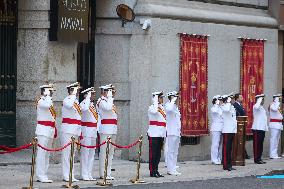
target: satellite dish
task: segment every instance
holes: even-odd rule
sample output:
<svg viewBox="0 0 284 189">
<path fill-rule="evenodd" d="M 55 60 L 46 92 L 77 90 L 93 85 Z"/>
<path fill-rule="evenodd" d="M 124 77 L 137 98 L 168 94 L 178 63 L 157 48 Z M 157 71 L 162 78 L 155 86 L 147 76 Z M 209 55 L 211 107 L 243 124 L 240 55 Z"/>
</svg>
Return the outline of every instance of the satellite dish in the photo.
<svg viewBox="0 0 284 189">
<path fill-rule="evenodd" d="M 124 27 L 125 23 L 128 22 L 132 22 L 135 18 L 135 14 L 133 10 L 128 6 L 124 4 L 121 4 L 117 6 L 116 10 L 117 14 L 122 20 L 122 27 Z"/>
</svg>

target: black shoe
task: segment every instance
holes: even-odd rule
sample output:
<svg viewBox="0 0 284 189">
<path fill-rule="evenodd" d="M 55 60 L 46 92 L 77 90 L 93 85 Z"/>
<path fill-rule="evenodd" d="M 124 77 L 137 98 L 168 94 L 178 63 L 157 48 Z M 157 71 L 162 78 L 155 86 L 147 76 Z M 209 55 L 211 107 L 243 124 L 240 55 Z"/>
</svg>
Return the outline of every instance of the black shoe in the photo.
<svg viewBox="0 0 284 189">
<path fill-rule="evenodd" d="M 228 171 L 232 171 L 232 168 L 227 168 Z"/>
<path fill-rule="evenodd" d="M 264 164 L 260 161 L 255 161 L 255 164 Z"/>
<path fill-rule="evenodd" d="M 231 170 L 237 170 L 235 168 L 231 168 Z"/>
<path fill-rule="evenodd" d="M 165 177 L 162 175 L 157 171 L 156 174 L 157 175 L 160 177 Z"/>
<path fill-rule="evenodd" d="M 247 155 L 246 154 L 245 159 L 250 159 L 250 157 L 251 156 Z"/>
<path fill-rule="evenodd" d="M 159 177 L 156 173 L 150 173 L 150 177 L 160 178 Z"/>
<path fill-rule="evenodd" d="M 265 164 L 267 163 L 262 160 L 259 161 L 263 164 Z"/>
</svg>

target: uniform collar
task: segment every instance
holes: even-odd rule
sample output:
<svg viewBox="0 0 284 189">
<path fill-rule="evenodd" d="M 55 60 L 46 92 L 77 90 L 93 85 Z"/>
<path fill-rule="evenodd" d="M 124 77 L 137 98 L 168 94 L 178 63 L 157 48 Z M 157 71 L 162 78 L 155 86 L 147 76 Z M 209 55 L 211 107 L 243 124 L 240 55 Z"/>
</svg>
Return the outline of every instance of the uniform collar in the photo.
<svg viewBox="0 0 284 189">
<path fill-rule="evenodd" d="M 108 99 L 104 96 L 101 96 L 101 99 L 106 100 Z"/>
</svg>

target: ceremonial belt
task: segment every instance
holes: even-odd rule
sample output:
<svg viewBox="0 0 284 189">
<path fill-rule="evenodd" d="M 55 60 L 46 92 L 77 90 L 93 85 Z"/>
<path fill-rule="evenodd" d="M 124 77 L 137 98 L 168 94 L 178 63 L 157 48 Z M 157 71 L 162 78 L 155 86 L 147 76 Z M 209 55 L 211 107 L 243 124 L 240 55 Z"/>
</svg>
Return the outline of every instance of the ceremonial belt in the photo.
<svg viewBox="0 0 284 189">
<path fill-rule="evenodd" d="M 62 123 L 73 124 L 81 125 L 81 120 L 79 120 L 68 118 L 63 118 Z"/>
<path fill-rule="evenodd" d="M 149 125 L 154 126 L 159 126 L 166 127 L 166 122 L 152 121 L 150 121 Z"/>
<path fill-rule="evenodd" d="M 90 127 L 97 127 L 97 123 L 91 122 L 81 122 L 82 127 L 83 126 Z"/>
<path fill-rule="evenodd" d="M 117 125 L 117 119 L 102 119 L 101 122 L 101 124 L 112 124 Z"/>
<path fill-rule="evenodd" d="M 282 119 L 270 119 L 270 122 L 282 122 Z"/>
<path fill-rule="evenodd" d="M 38 124 L 46 126 L 55 127 L 55 122 L 51 121 L 38 121 Z"/>
<path fill-rule="evenodd" d="M 57 129 L 55 125 L 55 122 L 51 121 L 38 121 L 38 125 L 39 124 L 43 126 L 47 126 L 51 127 L 55 129 L 54 138 L 57 138 Z"/>
</svg>

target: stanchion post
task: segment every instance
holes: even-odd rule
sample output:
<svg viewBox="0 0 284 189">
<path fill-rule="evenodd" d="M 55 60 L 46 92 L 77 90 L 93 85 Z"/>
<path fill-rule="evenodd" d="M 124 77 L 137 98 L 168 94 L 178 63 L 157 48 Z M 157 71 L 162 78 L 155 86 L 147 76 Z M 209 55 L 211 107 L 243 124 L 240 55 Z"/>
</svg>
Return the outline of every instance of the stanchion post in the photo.
<svg viewBox="0 0 284 189">
<path fill-rule="evenodd" d="M 137 167 L 137 171 L 136 176 L 135 178 L 130 180 L 130 182 L 135 183 L 133 184 L 145 183 L 145 181 L 141 180 L 140 179 L 140 172 L 141 162 L 142 148 L 143 136 L 141 135 L 139 139 L 139 145 L 138 156 Z"/>
<path fill-rule="evenodd" d="M 112 137 L 108 136 L 107 141 L 106 151 L 105 166 L 103 181 L 104 182 L 97 182 L 97 185 L 102 186 L 111 186 L 112 184 L 106 180 L 107 174 L 108 162 L 109 150 L 110 146 L 111 138 Z"/>
<path fill-rule="evenodd" d="M 77 185 L 72 185 L 73 173 L 74 158 L 75 144 L 75 138 L 73 135 L 71 138 L 71 146 L 70 161 L 70 165 L 69 180 L 68 185 L 64 185 L 61 187 L 66 188 L 79 188 L 79 186 Z"/>
<path fill-rule="evenodd" d="M 36 161 L 35 163 L 36 153 L 37 143 L 38 141 L 36 137 L 35 136 L 32 140 L 32 162 L 31 169 L 30 182 L 30 186 L 28 187 L 22 187 L 22 189 L 34 189 L 33 184 L 34 175 L 35 165 Z"/>
</svg>

